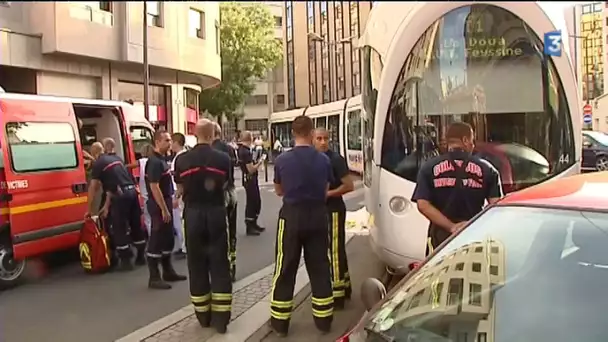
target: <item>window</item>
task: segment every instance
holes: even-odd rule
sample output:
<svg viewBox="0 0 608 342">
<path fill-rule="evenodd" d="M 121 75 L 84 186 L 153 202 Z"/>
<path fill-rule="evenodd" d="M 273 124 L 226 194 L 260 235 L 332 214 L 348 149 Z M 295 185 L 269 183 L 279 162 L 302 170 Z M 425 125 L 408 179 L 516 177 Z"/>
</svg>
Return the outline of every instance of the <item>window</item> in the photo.
<svg viewBox="0 0 608 342">
<path fill-rule="evenodd" d="M 328 117 L 327 122 L 328 127 L 327 127 L 329 135 L 329 148 L 336 152 L 340 151 L 339 131 L 340 121 L 340 115 L 333 115 Z"/>
<path fill-rule="evenodd" d="M 130 133 L 135 153 L 136 160 L 142 157 L 143 148 L 148 144 L 153 145 L 153 134 L 151 130 L 146 127 L 134 126 L 130 126 Z"/>
<path fill-rule="evenodd" d="M 162 22 L 162 2 L 154 1 L 145 1 L 147 10 L 147 22 L 149 26 L 162 27 L 163 23 Z"/>
<path fill-rule="evenodd" d="M 383 67 L 383 63 L 379 53 L 369 46 L 364 46 L 363 51 L 362 98 L 362 103 L 365 113 L 363 116 L 363 150 L 364 166 L 363 179 L 366 186 L 371 186 L 371 181 L 373 162 L 374 130 L 374 125 L 376 109 L 376 105 L 379 83 Z"/>
<path fill-rule="evenodd" d="M 257 135 L 261 134 L 264 135 L 266 134 L 268 125 L 268 120 L 266 119 L 257 119 L 253 120 L 245 120 L 245 129 Z"/>
<path fill-rule="evenodd" d="M 283 105 L 285 102 L 285 98 L 283 94 L 279 94 L 275 96 L 276 99 L 276 103 L 280 105 Z"/>
<path fill-rule="evenodd" d="M 353 76 L 352 83 L 352 95 L 354 96 L 360 94 L 361 90 L 359 76 L 361 71 L 359 53 L 361 52 L 357 49 L 354 49 L 351 45 L 351 58 L 352 66 L 351 68 Z M 349 17 L 350 19 L 350 36 L 358 37 L 360 34 L 359 7 L 359 4 L 356 2 L 351 2 L 350 5 Z"/>
<path fill-rule="evenodd" d="M 195 110 L 198 114 L 199 104 L 199 94 L 200 94 L 197 90 L 189 88 L 185 88 L 184 91 L 185 106 L 190 109 Z"/>
<path fill-rule="evenodd" d="M 245 101 L 245 105 L 267 105 L 268 103 L 267 99 L 267 95 L 251 95 L 253 96 L 249 96 Z"/>
<path fill-rule="evenodd" d="M 562 172 L 574 164 L 574 138 L 568 105 L 560 79 L 552 62 L 545 68 L 536 51 L 542 51 L 542 42 L 522 20 L 506 10 L 490 5 L 476 5 L 459 7 L 448 13 L 420 37 L 407 58 L 399 74 L 388 111 L 382 142 L 381 167 L 403 178 L 415 181 L 419 166 L 424 161 L 444 151 L 446 146 L 443 137 L 448 126 L 453 122 L 462 121 L 471 124 L 475 130 L 476 152 L 490 162 L 499 170 L 505 191 L 510 192 L 528 187 Z M 496 27 L 518 28 L 515 34 L 495 41 L 496 47 L 466 47 L 472 36 L 489 41 L 488 37 L 496 37 Z M 437 39 L 442 40 L 448 39 L 461 49 L 454 49 L 454 54 L 446 55 L 445 50 L 432 42 Z M 484 31 L 467 31 L 469 20 L 478 20 Z M 495 49 L 503 51 L 501 56 L 483 57 Z M 506 149 L 512 152 L 502 153 L 496 151 Z M 428 50 L 431 45 L 432 52 L 420 53 Z M 465 47 L 471 52 L 465 55 Z M 440 28 L 436 33 L 432 27 Z M 547 98 L 542 95 L 546 90 Z M 545 90 L 544 84 L 550 84 Z"/>
<path fill-rule="evenodd" d="M 594 3 L 593 6 L 593 10 L 594 12 L 598 12 L 602 11 L 602 8 L 601 3 Z"/>
<path fill-rule="evenodd" d="M 310 85 L 309 90 L 309 94 L 310 104 L 314 105 L 318 104 L 318 100 L 316 91 L 317 87 L 317 42 L 312 39 L 308 39 L 308 50 L 309 54 L 308 69 L 309 81 Z M 307 1 L 308 32 L 315 33 L 316 31 L 315 24 L 316 26 L 315 17 L 315 7 L 313 1 Z"/>
<path fill-rule="evenodd" d="M 71 169 L 78 166 L 78 159 L 74 132 L 71 125 L 67 123 L 18 122 L 10 122 L 6 124 L 6 132 L 11 156 L 12 166 L 15 172 L 34 172 L 67 169 Z"/>
<path fill-rule="evenodd" d="M 348 112 L 347 119 L 348 119 L 347 132 L 347 149 L 361 151 L 362 147 L 361 120 L 361 110 L 353 110 Z"/>
<path fill-rule="evenodd" d="M 583 5 L 582 8 L 582 13 L 584 14 L 591 13 L 592 9 L 591 10 L 591 5 Z"/>
<path fill-rule="evenodd" d="M 295 81 L 295 66 L 294 57 L 293 34 L 293 14 L 292 1 L 286 1 L 285 4 L 286 32 L 286 42 L 287 70 L 288 104 L 288 108 L 295 108 L 296 104 Z"/>
<path fill-rule="evenodd" d="M 206 38 L 205 27 L 205 16 L 204 12 L 190 8 L 189 11 L 189 36 L 191 37 L 204 39 Z"/>
<path fill-rule="evenodd" d="M 278 139 L 281 143 L 284 148 L 289 148 L 294 146 L 294 141 L 291 132 L 291 122 L 282 122 L 280 123 L 275 123 L 271 124 L 271 139 L 273 142 Z"/>
<path fill-rule="evenodd" d="M 220 37 L 220 25 L 218 21 L 216 21 L 215 24 L 215 35 L 216 53 L 219 54 L 220 54 L 220 48 L 221 44 Z"/>
<path fill-rule="evenodd" d="M 315 128 L 326 128 L 327 126 L 327 117 L 320 117 L 315 119 L 314 118 L 314 122 Z"/>
<path fill-rule="evenodd" d="M 464 269 L 464 263 L 459 263 L 455 265 L 455 270 L 458 271 L 463 271 Z"/>
</svg>

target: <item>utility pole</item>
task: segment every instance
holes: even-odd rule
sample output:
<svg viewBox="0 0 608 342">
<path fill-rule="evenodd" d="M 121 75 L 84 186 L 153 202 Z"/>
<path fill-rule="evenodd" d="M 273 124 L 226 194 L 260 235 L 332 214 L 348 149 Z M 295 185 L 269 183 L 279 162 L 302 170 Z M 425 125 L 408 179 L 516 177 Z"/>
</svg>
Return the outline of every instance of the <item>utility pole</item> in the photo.
<svg viewBox="0 0 608 342">
<path fill-rule="evenodd" d="M 151 119 L 150 118 L 149 107 L 149 74 L 148 51 L 148 30 L 147 3 L 145 0 L 143 3 L 143 66 L 144 70 L 143 71 L 144 95 L 144 113 L 147 120 Z"/>
</svg>

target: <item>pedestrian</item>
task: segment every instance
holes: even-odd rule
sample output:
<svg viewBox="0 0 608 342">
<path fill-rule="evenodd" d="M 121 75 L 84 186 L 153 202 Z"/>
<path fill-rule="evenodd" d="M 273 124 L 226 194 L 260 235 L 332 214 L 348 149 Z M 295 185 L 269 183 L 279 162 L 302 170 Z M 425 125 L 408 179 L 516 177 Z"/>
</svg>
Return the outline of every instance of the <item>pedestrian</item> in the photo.
<svg viewBox="0 0 608 342">
<path fill-rule="evenodd" d="M 127 165 L 130 168 L 139 168 L 139 180 L 138 185 L 140 194 L 143 200 L 143 205 L 142 207 L 144 223 L 147 233 L 148 238 L 151 233 L 151 220 L 150 215 L 147 209 L 146 203 L 148 198 L 148 194 L 146 190 L 145 179 L 145 167 L 148 159 L 154 152 L 154 146 L 150 144 L 145 144 L 141 150 L 141 157 L 134 163 Z"/>
<path fill-rule="evenodd" d="M 416 186 L 411 200 L 417 203 L 418 210 L 430 221 L 427 243 L 427 254 L 429 254 L 452 234 L 459 230 L 472 218 L 481 211 L 486 200 L 491 204 L 499 200 L 503 195 L 499 172 L 487 161 L 472 154 L 474 147 L 474 131 L 468 123 L 456 122 L 449 126 L 446 135 L 448 151 L 424 162 L 420 168 L 417 178 Z"/>
<path fill-rule="evenodd" d="M 140 265 L 145 264 L 145 234 L 141 226 L 141 214 L 138 196 L 133 178 L 121 158 L 111 153 L 115 144 L 111 138 L 105 138 L 102 145 L 109 147 L 108 153 L 102 154 L 99 145 L 92 150 L 95 160 L 92 167 L 92 179 L 89 186 L 88 199 L 88 212 L 84 215 L 89 218 L 93 210 L 94 200 L 100 188 L 106 195 L 105 202 L 100 214 L 104 218 L 108 216 L 111 223 L 110 233 L 112 244 L 115 248 L 120 262 L 119 270 L 128 271 L 134 269 L 131 260 L 132 256 L 131 243 L 137 250 L 135 264 Z"/>
<path fill-rule="evenodd" d="M 183 202 L 174 197 L 173 202 L 173 222 L 175 233 L 176 241 L 174 249 L 174 253 L 176 257 L 181 259 L 185 258 L 186 250 L 186 246 L 184 236 L 184 230 L 182 226 L 183 218 L 182 220 L 183 206 Z M 174 155 L 173 159 L 170 165 L 171 167 L 171 173 L 174 174 L 175 164 L 179 156 L 183 155 L 183 153 L 187 151 L 185 146 L 186 142 L 185 136 L 181 133 L 174 133 L 171 137 L 172 141 L 172 145 L 171 149 Z M 176 188 L 176 184 L 174 182 L 174 189 Z"/>
<path fill-rule="evenodd" d="M 258 180 L 258 171 L 263 162 L 263 157 L 255 161 L 252 154 L 252 134 L 248 131 L 243 131 L 241 137 L 241 141 L 239 145 L 237 154 L 242 175 L 242 180 L 246 193 L 245 224 L 246 222 L 246 234 L 254 236 L 260 235 L 265 229 L 258 224 L 258 218 L 261 211 L 261 198 Z"/>
<path fill-rule="evenodd" d="M 328 253 L 328 235 L 326 197 L 328 188 L 332 178 L 332 172 L 330 162 L 327 156 L 318 152 L 312 147 L 313 123 L 309 117 L 299 116 L 292 122 L 292 131 L 295 137 L 295 147 L 279 156 L 275 162 L 274 182 L 276 194 L 283 197 L 283 204 L 279 212 L 275 254 L 276 255 L 274 280 L 271 295 L 271 325 L 277 334 L 282 336 L 287 334 L 293 305 L 293 295 L 296 276 L 300 261 L 302 250 L 312 289 L 312 312 L 317 329 L 325 333 L 330 330 L 333 317 L 333 303 L 331 275 Z"/>
<path fill-rule="evenodd" d="M 232 287 L 228 254 L 225 191 L 229 178 L 230 170 L 230 158 L 226 154 L 211 147 L 214 136 L 214 124 L 210 120 L 200 119 L 195 128 L 198 144 L 176 161 L 175 177 L 178 198 L 183 198 L 185 205 L 185 220 L 188 268 L 189 270 L 191 298 L 199 324 L 204 327 L 214 326 L 218 333 L 225 333 L 231 316 Z"/>
<path fill-rule="evenodd" d="M 228 181 L 226 184 L 225 194 L 228 225 L 229 253 L 230 268 L 231 278 L 233 282 L 236 280 L 236 248 L 237 240 L 236 236 L 237 220 L 237 199 L 234 182 L 234 166 L 232 157 L 235 153 L 232 147 L 223 141 L 221 139 L 222 132 L 221 127 L 218 123 L 214 123 L 214 140 L 212 144 L 212 147 L 227 154 L 230 159 L 230 171 L 228 177 Z"/>
<path fill-rule="evenodd" d="M 149 278 L 148 287 L 152 289 L 170 289 L 171 285 L 167 282 L 181 281 L 186 280 L 186 277 L 177 273 L 172 264 L 172 254 L 174 246 L 174 231 L 172 213 L 173 195 L 173 181 L 170 168 L 165 159 L 171 144 L 171 136 L 165 130 L 159 130 L 154 133 L 154 152 L 148 159 L 145 172 L 146 180 L 146 190 L 149 197 L 146 203 L 151 217 L 151 233 L 148 244 L 147 253 L 149 272 Z M 159 269 L 159 263 L 162 268 L 162 278 Z"/>
<path fill-rule="evenodd" d="M 314 144 L 317 151 L 323 153 L 329 158 L 332 169 L 332 176 L 333 180 L 330 184 L 326 202 L 328 212 L 329 234 L 329 246 L 332 275 L 332 280 L 334 303 L 334 308 L 341 309 L 345 306 L 345 299 L 350 299 L 352 291 L 348 269 L 348 265 L 345 242 L 345 233 L 346 207 L 343 199 L 343 195 L 354 190 L 354 184 L 350 174 L 346 160 L 338 153 L 329 149 L 329 132 L 324 128 L 317 128 L 314 133 Z"/>
</svg>

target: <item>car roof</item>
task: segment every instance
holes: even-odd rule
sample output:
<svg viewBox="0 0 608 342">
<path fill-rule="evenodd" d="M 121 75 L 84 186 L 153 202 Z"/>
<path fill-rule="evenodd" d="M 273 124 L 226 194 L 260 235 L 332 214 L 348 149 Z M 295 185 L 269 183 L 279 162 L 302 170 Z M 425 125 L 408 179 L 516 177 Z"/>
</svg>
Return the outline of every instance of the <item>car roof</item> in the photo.
<svg viewBox="0 0 608 342">
<path fill-rule="evenodd" d="M 577 175 L 549 181 L 508 195 L 497 203 L 499 206 L 514 205 L 549 206 L 563 208 L 576 208 L 596 210 L 608 209 L 608 171 L 604 172 L 597 172 Z"/>
</svg>

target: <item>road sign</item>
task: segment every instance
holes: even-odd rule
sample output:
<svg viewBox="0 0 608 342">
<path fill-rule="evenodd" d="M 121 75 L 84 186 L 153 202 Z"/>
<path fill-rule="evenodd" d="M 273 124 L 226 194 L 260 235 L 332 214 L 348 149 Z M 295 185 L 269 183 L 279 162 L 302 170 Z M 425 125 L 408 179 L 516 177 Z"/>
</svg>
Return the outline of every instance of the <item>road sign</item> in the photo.
<svg viewBox="0 0 608 342">
<path fill-rule="evenodd" d="M 589 104 L 585 104 L 583 107 L 583 113 L 586 115 L 591 115 L 592 113 L 592 109 L 593 109 L 591 105 Z"/>
<path fill-rule="evenodd" d="M 548 32 L 544 34 L 544 54 L 548 56 L 560 57 L 562 52 L 562 34 L 560 29 L 556 31 Z"/>
<path fill-rule="evenodd" d="M 588 124 L 592 122 L 592 115 L 588 114 L 584 114 L 583 117 L 583 123 L 584 123 Z"/>
</svg>

